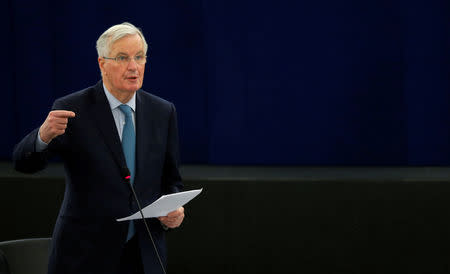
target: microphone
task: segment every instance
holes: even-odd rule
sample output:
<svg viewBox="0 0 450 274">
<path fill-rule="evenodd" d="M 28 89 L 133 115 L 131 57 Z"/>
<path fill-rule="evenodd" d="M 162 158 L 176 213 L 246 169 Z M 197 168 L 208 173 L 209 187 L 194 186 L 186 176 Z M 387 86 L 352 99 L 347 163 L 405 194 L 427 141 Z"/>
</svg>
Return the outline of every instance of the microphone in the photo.
<svg viewBox="0 0 450 274">
<path fill-rule="evenodd" d="M 121 173 L 122 177 L 125 181 L 130 187 L 132 191 L 134 198 L 136 202 L 143 221 L 147 231 L 149 237 L 152 243 L 157 256 L 164 274 L 166 274 L 166 272 L 163 264 L 156 246 L 154 242 L 153 238 L 147 223 L 143 213 L 142 208 L 139 202 L 138 198 L 136 194 L 133 186 L 130 181 L 131 177 L 129 169 L 126 167 L 122 167 L 121 169 Z"/>
</svg>

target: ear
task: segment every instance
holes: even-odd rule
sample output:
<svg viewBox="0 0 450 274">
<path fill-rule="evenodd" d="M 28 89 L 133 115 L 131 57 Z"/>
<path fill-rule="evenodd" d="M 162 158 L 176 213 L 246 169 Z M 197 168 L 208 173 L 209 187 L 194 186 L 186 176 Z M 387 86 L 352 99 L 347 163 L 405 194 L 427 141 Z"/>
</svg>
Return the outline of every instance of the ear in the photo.
<svg viewBox="0 0 450 274">
<path fill-rule="evenodd" d="M 104 67 L 105 61 L 103 58 L 99 57 L 98 56 L 98 61 L 99 67 L 102 73 L 104 71 Z"/>
</svg>

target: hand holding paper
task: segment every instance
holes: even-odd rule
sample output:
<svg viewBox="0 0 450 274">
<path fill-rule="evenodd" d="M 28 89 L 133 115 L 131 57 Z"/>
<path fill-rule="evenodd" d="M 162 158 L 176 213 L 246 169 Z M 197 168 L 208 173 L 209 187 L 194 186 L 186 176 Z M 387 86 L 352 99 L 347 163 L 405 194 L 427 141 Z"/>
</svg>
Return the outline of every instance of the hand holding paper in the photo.
<svg viewBox="0 0 450 274">
<path fill-rule="evenodd" d="M 165 216 L 169 213 L 178 209 L 187 203 L 199 194 L 203 189 L 197 189 L 199 190 L 194 190 L 182 192 L 175 193 L 161 196 L 161 197 L 151 204 L 142 209 L 145 218 L 148 218 Z M 138 219 L 142 219 L 139 211 L 127 217 L 117 219 L 117 221 L 124 221 Z"/>
<path fill-rule="evenodd" d="M 181 207 L 176 210 L 171 212 L 166 216 L 158 217 L 158 218 L 162 224 L 169 228 L 176 228 L 180 226 L 183 221 L 184 217 L 184 209 L 185 208 Z"/>
</svg>

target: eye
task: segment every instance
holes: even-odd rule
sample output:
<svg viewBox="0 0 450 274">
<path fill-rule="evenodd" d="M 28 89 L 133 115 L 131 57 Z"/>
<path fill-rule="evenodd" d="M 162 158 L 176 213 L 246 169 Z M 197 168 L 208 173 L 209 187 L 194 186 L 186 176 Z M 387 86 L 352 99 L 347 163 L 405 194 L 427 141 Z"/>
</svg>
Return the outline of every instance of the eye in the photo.
<svg viewBox="0 0 450 274">
<path fill-rule="evenodd" d="M 127 59 L 128 61 L 128 57 L 126 56 L 118 56 L 116 57 L 117 61 L 122 62 L 126 61 Z"/>
<path fill-rule="evenodd" d="M 142 61 L 144 58 L 144 56 L 142 55 L 137 55 L 136 57 L 135 55 L 135 60 L 138 61 Z"/>
</svg>

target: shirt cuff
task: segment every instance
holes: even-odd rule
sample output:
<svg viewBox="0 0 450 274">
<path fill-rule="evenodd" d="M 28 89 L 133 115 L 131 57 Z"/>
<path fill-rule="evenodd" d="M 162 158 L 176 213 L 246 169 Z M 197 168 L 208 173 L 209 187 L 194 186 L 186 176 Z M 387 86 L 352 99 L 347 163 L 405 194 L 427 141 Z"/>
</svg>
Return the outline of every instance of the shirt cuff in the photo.
<svg viewBox="0 0 450 274">
<path fill-rule="evenodd" d="M 161 225 L 163 229 L 163 230 L 168 231 L 169 230 L 169 226 L 168 228 L 165 224 L 161 223 Z"/>
<path fill-rule="evenodd" d="M 48 144 L 43 141 L 42 140 L 40 136 L 39 130 L 38 132 L 35 144 L 36 152 L 41 152 L 45 150 L 46 148 L 47 150 Z"/>
</svg>

